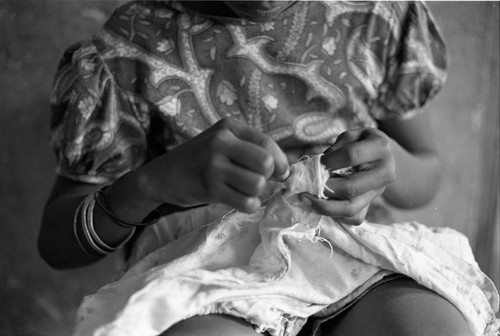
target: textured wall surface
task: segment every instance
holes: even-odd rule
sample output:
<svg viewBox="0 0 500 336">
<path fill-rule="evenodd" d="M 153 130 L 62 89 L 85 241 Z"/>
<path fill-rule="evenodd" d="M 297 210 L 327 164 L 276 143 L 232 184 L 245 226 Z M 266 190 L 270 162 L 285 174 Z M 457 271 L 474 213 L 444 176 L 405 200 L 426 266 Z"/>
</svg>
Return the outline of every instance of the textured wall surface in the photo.
<svg viewBox="0 0 500 336">
<path fill-rule="evenodd" d="M 36 248 L 36 241 L 42 209 L 54 179 L 54 158 L 48 143 L 48 97 L 53 74 L 64 49 L 72 43 L 89 37 L 96 31 L 118 2 L 108 1 L 0 0 L 0 265 L 0 335 L 70 335 L 76 308 L 83 297 L 113 279 L 113 274 L 120 266 L 120 258 L 112 257 L 91 267 L 68 271 L 51 270 L 39 257 Z M 429 225 L 450 226 L 463 232 L 470 238 L 479 262 L 487 273 L 499 283 L 499 225 L 498 206 L 499 106 L 498 96 L 499 88 L 499 2 L 434 2 L 430 5 L 448 43 L 451 62 L 447 86 L 429 107 L 443 158 L 445 173 L 441 190 L 433 202 L 421 210 L 397 213 L 399 220 L 416 219 Z"/>
</svg>

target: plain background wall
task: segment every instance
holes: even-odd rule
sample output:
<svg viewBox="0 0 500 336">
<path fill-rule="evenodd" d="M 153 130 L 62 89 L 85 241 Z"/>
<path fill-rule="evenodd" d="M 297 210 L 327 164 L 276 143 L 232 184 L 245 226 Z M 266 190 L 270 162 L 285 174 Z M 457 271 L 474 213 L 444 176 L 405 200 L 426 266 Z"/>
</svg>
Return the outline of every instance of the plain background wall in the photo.
<svg viewBox="0 0 500 336">
<path fill-rule="evenodd" d="M 121 266 L 120 258 L 112 257 L 91 267 L 68 271 L 54 271 L 43 263 L 37 253 L 36 242 L 42 209 L 54 179 L 54 157 L 48 144 L 48 126 L 49 120 L 48 97 L 53 74 L 64 49 L 76 41 L 89 38 L 100 26 L 118 2 L 114 1 L 81 1 L 0 0 L 0 295 L 0 335 L 70 335 L 75 312 L 83 296 L 94 292 L 101 286 L 113 279 L 113 275 Z M 399 220 L 416 219 L 432 226 L 451 226 L 469 236 L 480 266 L 499 284 L 499 218 L 498 214 L 499 100 L 499 2 L 431 2 L 430 6 L 448 44 L 450 59 L 448 84 L 429 107 L 443 160 L 445 173 L 441 190 L 433 202 L 421 210 L 396 213 Z"/>
</svg>

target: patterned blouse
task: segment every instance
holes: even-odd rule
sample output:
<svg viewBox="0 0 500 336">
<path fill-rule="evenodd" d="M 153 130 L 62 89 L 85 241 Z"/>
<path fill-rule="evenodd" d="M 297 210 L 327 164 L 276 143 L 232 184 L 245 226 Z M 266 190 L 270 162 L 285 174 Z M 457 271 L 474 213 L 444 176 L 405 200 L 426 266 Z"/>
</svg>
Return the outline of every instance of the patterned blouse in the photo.
<svg viewBox="0 0 500 336">
<path fill-rule="evenodd" d="M 64 177 L 88 183 L 109 182 L 193 137 L 224 117 L 236 118 L 269 135 L 286 149 L 332 144 L 342 131 L 363 126 L 376 127 L 378 119 L 411 117 L 440 89 L 446 78 L 446 48 L 432 17 L 423 3 L 403 2 L 382 2 L 298 1 L 273 20 L 265 23 L 255 23 L 242 19 L 209 16 L 192 12 L 176 1 L 136 1 L 119 8 L 93 40 L 73 45 L 66 51 L 58 68 L 51 95 L 51 142 L 58 159 L 57 173 Z"/>
</svg>

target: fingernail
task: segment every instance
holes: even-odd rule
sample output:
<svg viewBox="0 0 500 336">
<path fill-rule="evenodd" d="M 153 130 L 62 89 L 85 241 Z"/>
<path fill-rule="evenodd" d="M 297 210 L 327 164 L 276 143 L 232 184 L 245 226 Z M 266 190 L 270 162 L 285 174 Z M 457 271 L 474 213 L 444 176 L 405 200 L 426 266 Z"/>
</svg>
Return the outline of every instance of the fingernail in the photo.
<svg viewBox="0 0 500 336">
<path fill-rule="evenodd" d="M 326 149 L 323 153 L 326 154 L 332 152 L 333 152 L 339 149 L 339 146 L 337 144 L 333 144 L 335 145 L 332 145 Z"/>
<path fill-rule="evenodd" d="M 284 174 L 279 177 L 280 181 L 285 181 L 290 177 L 291 173 L 290 169 L 288 167 Z"/>
</svg>

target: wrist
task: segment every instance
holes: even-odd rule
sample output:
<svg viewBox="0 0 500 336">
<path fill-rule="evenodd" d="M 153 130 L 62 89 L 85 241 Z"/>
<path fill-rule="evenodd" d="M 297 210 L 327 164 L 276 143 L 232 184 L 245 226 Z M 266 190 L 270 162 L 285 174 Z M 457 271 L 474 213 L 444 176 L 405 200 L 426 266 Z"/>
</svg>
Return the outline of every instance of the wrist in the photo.
<svg viewBox="0 0 500 336">
<path fill-rule="evenodd" d="M 116 181 L 105 190 L 103 194 L 107 201 L 111 210 L 119 217 L 127 220 L 131 222 L 141 222 L 152 212 L 161 205 L 161 202 L 155 200 L 149 196 L 145 187 L 147 186 L 142 175 L 136 171 L 132 171 Z"/>
<path fill-rule="evenodd" d="M 96 234 L 107 244 L 114 246 L 122 243 L 124 239 L 129 240 L 135 229 L 133 225 L 129 226 L 128 223 L 141 223 L 147 215 L 161 204 L 151 200 L 145 196 L 138 179 L 134 172 L 132 172 L 123 176 L 107 187 L 105 187 L 93 195 L 96 205 L 93 212 L 95 228 Z"/>
</svg>

